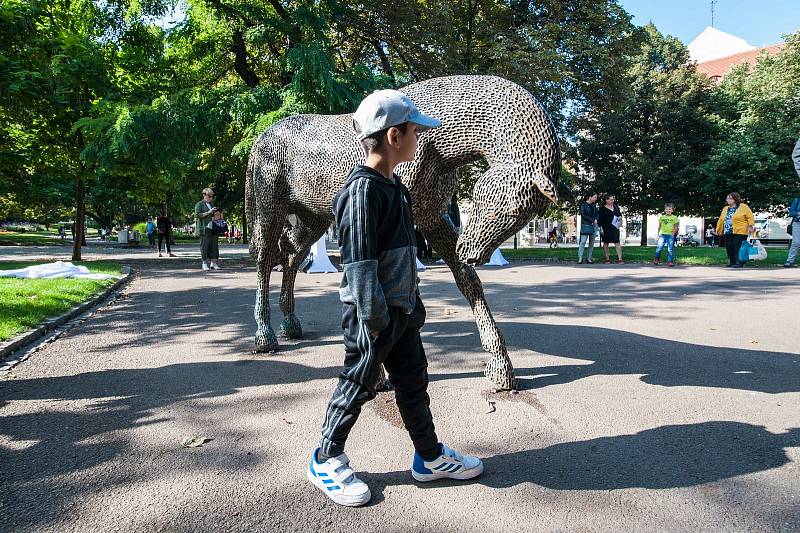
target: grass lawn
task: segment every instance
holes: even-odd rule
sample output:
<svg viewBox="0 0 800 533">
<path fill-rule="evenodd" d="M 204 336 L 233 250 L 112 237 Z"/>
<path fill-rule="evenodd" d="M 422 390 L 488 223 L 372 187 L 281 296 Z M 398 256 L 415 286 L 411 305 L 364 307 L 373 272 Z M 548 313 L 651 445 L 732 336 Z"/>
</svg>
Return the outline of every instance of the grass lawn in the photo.
<svg viewBox="0 0 800 533">
<path fill-rule="evenodd" d="M 76 279 L 30 279 L 0 278 L 0 341 L 6 340 L 36 326 L 45 319 L 64 313 L 76 305 L 89 299 L 114 283 L 114 279 L 102 280 Z M 75 262 L 88 267 L 91 272 L 119 275 L 121 271 L 120 264 L 109 261 L 96 261 L 92 262 Z M 0 261 L 0 270 L 9 270 L 22 268 L 41 263 L 39 262 Z"/>
<path fill-rule="evenodd" d="M 71 244 L 62 239 L 53 237 L 47 235 L 52 235 L 45 232 L 16 232 L 0 230 L 0 246 L 36 245 L 60 245 Z"/>
<path fill-rule="evenodd" d="M 728 260 L 725 249 L 720 247 L 675 247 L 675 263 L 681 265 L 728 265 Z M 533 248 L 503 249 L 502 253 L 509 261 L 514 260 L 552 261 L 573 262 L 577 261 L 577 247 L 552 249 L 546 248 Z M 623 259 L 628 263 L 651 263 L 655 252 L 655 246 L 623 246 Z M 788 253 L 788 247 L 781 247 L 775 248 L 767 247 L 768 256 L 766 260 L 748 262 L 747 267 L 757 267 L 782 265 L 786 260 Z M 602 263 L 604 256 L 602 248 L 596 246 L 593 253 L 593 260 L 597 263 Z M 612 261 L 616 260 L 615 250 L 611 246 L 610 253 Z M 661 256 L 662 261 L 666 262 L 667 252 L 665 248 Z"/>
</svg>

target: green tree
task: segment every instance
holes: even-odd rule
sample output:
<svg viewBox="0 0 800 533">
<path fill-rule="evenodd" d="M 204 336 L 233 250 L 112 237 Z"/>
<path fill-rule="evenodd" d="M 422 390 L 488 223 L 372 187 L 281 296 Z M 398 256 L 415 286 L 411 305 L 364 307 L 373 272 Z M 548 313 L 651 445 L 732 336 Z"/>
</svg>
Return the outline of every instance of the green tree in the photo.
<svg viewBox="0 0 800 533">
<path fill-rule="evenodd" d="M 715 199 L 706 214 L 713 215 L 723 203 L 725 195 L 731 191 L 738 191 L 754 210 L 786 211 L 787 203 L 800 191 L 800 183 L 790 160 L 790 153 L 800 133 L 800 32 L 788 37 L 785 48 L 775 56 L 762 55 L 753 68 L 743 65 L 735 68 L 714 91 L 714 119 L 720 130 L 722 139 L 711 151 L 709 159 L 703 167 L 703 179 L 698 186 L 705 197 Z"/>
<path fill-rule="evenodd" d="M 700 170 L 715 139 L 715 129 L 709 117 L 709 82 L 689 63 L 687 50 L 677 39 L 663 36 L 651 23 L 645 29 L 646 39 L 632 57 L 625 79 L 628 89 L 619 106 L 590 113 L 585 119 L 588 129 L 577 146 L 577 157 L 583 172 L 581 188 L 586 192 L 590 190 L 615 194 L 622 205 L 632 212 L 641 214 L 645 225 L 648 214 L 660 208 L 665 201 L 675 202 L 682 213 L 702 213 L 709 202 L 707 195 L 697 188 Z M 646 225 L 642 230 L 642 245 L 646 245 Z"/>
</svg>

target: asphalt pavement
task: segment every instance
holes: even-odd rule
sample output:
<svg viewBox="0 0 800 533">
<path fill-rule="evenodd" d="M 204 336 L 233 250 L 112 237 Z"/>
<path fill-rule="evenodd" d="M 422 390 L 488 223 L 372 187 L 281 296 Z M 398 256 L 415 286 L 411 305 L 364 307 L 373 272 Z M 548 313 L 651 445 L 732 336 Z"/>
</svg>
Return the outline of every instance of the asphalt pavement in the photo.
<svg viewBox="0 0 800 533">
<path fill-rule="evenodd" d="M 421 291 L 429 313 L 423 337 L 429 360 L 431 404 L 439 436 L 453 448 L 484 457 L 485 475 L 470 482 L 415 483 L 409 473 L 413 452 L 389 392 L 367 405 L 347 444 L 353 466 L 372 487 L 373 503 L 362 509 L 337 508 L 305 479 L 305 472 L 343 356 L 336 274 L 299 275 L 296 307 L 306 335 L 271 355 L 251 354 L 255 270 L 242 253 L 223 261 L 223 271 L 200 273 L 193 248 L 184 257 L 160 261 L 144 256 L 127 257 L 139 272 L 123 296 L 15 368 L 11 376 L 0 381 L 0 531 L 399 531 L 481 532 L 490 531 L 800 531 L 800 269 L 729 270 L 723 268 L 524 264 L 479 269 L 492 309 L 506 339 L 521 384 L 519 394 L 495 393 L 481 374 L 485 359 L 470 311 L 445 266 L 434 266 L 422 273 Z M 279 326 L 278 273 L 273 276 L 273 326 Z M 182 448 L 182 439 L 194 436 L 214 439 L 198 448 Z"/>
</svg>

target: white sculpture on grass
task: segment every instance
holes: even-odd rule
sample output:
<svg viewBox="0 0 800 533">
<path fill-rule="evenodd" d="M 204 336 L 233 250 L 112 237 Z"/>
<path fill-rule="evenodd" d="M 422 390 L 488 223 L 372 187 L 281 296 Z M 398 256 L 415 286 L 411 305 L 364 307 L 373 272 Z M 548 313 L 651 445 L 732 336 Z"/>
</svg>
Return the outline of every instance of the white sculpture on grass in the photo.
<svg viewBox="0 0 800 533">
<path fill-rule="evenodd" d="M 327 254 L 327 245 L 326 247 L 327 234 L 323 234 L 322 236 L 310 250 L 311 263 L 306 273 L 333 273 L 338 272 L 337 267 L 333 265 Z"/>
<path fill-rule="evenodd" d="M 504 266 L 509 264 L 509 263 L 502 254 L 499 248 L 493 252 L 489 262 L 485 263 L 485 266 Z"/>
</svg>

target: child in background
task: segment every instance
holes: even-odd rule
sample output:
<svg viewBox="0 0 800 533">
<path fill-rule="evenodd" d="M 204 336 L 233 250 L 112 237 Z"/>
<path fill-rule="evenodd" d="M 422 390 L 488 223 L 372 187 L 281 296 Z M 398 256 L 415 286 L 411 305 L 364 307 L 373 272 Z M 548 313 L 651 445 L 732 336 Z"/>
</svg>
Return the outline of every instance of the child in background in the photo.
<svg viewBox="0 0 800 533">
<path fill-rule="evenodd" d="M 666 244 L 668 251 L 668 267 L 674 267 L 674 251 L 675 239 L 677 235 L 679 227 L 679 220 L 677 216 L 673 215 L 674 205 L 669 203 L 664 206 L 664 213 L 659 220 L 659 237 L 653 262 L 654 265 L 659 265 L 661 252 Z"/>
</svg>

